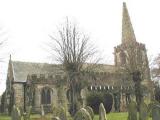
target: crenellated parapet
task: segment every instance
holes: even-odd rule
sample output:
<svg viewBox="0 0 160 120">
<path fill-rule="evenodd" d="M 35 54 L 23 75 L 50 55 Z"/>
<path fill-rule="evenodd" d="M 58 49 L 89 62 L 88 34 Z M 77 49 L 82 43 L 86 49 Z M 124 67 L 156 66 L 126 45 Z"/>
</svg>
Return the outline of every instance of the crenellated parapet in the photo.
<svg viewBox="0 0 160 120">
<path fill-rule="evenodd" d="M 115 47 L 114 46 L 114 51 L 115 53 L 120 52 L 123 50 L 127 50 L 128 49 L 132 46 L 136 49 L 140 49 L 144 51 L 146 51 L 146 49 L 145 44 L 137 42 L 132 43 L 131 45 L 127 44 L 124 43 Z"/>
<path fill-rule="evenodd" d="M 65 79 L 65 76 L 63 75 L 57 75 L 43 74 L 29 74 L 27 77 L 27 84 L 34 83 L 39 83 L 39 84 L 43 83 L 50 84 L 55 84 L 59 82 L 57 81 L 61 81 Z"/>
<path fill-rule="evenodd" d="M 82 74 L 80 75 L 87 76 L 87 75 L 91 76 L 104 77 L 112 76 L 116 74 L 117 75 L 122 75 L 119 73 L 112 72 L 114 73 L 110 72 L 97 72 L 93 71 L 95 72 L 91 71 L 85 71 L 80 73 Z"/>
</svg>

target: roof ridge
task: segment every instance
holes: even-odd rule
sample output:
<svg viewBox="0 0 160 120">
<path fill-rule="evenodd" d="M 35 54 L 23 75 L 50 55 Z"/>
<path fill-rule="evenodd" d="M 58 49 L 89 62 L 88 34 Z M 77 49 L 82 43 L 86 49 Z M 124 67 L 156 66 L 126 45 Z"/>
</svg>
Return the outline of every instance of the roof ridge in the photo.
<svg viewBox="0 0 160 120">
<path fill-rule="evenodd" d="M 55 65 L 62 65 L 60 64 L 53 63 L 49 63 L 43 62 L 45 63 L 39 62 L 32 62 L 28 61 L 30 62 L 24 61 L 20 61 L 12 60 L 13 64 L 14 62 L 17 63 L 23 63 L 36 64 L 42 64 Z"/>
</svg>

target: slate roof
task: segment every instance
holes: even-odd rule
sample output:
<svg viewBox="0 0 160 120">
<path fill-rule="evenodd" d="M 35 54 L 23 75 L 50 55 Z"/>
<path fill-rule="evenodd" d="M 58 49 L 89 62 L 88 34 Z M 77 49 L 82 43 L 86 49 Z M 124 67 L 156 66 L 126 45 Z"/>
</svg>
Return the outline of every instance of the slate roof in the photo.
<svg viewBox="0 0 160 120">
<path fill-rule="evenodd" d="M 29 74 L 39 74 L 54 75 L 63 73 L 62 66 L 60 65 L 55 64 L 39 63 L 24 62 L 16 61 L 12 61 L 12 65 L 14 78 L 14 82 L 26 82 L 27 76 Z"/>
<path fill-rule="evenodd" d="M 44 63 L 40 63 L 24 62 L 16 61 L 12 61 L 12 65 L 14 78 L 14 82 L 26 82 L 27 78 L 27 75 L 30 74 L 39 74 L 52 75 L 63 74 L 64 72 L 62 68 L 62 65 L 58 64 L 52 64 Z M 98 72 L 107 72 L 114 73 L 115 71 L 115 67 L 114 65 L 98 64 L 99 68 L 97 69 L 96 67 L 95 71 Z"/>
</svg>

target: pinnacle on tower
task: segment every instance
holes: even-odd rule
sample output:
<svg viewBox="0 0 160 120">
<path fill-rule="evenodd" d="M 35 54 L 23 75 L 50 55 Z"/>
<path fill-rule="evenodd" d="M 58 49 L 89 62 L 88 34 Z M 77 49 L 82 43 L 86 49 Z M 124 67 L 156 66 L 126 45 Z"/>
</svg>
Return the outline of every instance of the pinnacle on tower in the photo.
<svg viewBox="0 0 160 120">
<path fill-rule="evenodd" d="M 122 43 L 129 43 L 136 42 L 136 40 L 133 28 L 131 22 L 129 14 L 127 8 L 125 1 L 123 4 L 123 11 L 122 26 Z"/>
</svg>

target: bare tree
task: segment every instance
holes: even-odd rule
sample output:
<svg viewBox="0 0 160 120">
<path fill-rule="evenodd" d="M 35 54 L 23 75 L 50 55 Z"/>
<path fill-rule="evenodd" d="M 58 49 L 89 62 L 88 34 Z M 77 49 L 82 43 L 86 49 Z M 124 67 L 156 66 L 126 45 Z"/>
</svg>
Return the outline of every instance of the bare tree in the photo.
<svg viewBox="0 0 160 120">
<path fill-rule="evenodd" d="M 84 67 L 83 67 L 86 62 L 90 61 L 93 57 L 95 55 L 96 51 L 95 47 L 89 42 L 89 37 L 83 33 L 78 29 L 77 25 L 70 22 L 69 22 L 67 18 L 66 21 L 62 28 L 58 30 L 58 37 L 55 37 L 51 36 L 51 38 L 54 42 L 55 45 L 53 49 L 55 54 L 53 55 L 56 56 L 56 60 L 62 64 L 65 72 L 66 72 L 68 80 L 68 82 L 67 82 L 70 89 L 71 95 L 71 104 L 70 111 L 73 116 L 77 110 L 78 104 L 78 102 L 80 98 L 81 80 L 79 77 L 80 73 L 82 72 Z M 51 47 L 53 47 L 52 44 Z"/>
<path fill-rule="evenodd" d="M 160 54 L 158 54 L 157 58 L 156 56 L 152 63 L 152 68 L 151 73 L 153 78 L 158 78 L 160 75 Z"/>
</svg>

